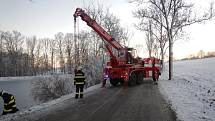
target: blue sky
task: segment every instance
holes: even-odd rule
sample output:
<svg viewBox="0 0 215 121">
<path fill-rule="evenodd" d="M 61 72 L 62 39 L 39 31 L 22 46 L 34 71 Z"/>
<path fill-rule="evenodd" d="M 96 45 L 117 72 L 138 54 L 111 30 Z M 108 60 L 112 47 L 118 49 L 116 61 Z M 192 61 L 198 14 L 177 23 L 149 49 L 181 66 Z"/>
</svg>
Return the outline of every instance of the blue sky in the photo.
<svg viewBox="0 0 215 121">
<path fill-rule="evenodd" d="M 31 2 L 28 0 L 0 0 L 0 30 L 7 31 L 17 30 L 27 36 L 31 36 L 35 35 L 39 37 L 45 37 L 54 38 L 54 35 L 58 32 L 69 33 L 73 33 L 73 13 L 77 7 L 83 7 L 83 1 L 87 4 L 90 0 L 34 0 Z M 181 58 L 193 53 L 195 53 L 201 49 L 208 51 L 215 51 L 215 39 L 214 35 L 215 27 L 215 21 L 212 21 L 205 24 L 197 25 L 193 25 L 190 27 L 186 28 L 186 30 L 189 34 L 189 41 L 178 41 L 174 46 L 174 54 L 176 58 Z M 133 25 L 136 21 L 131 12 L 135 9 L 135 5 L 128 3 L 128 0 L 94 0 L 94 1 L 102 3 L 106 6 L 110 7 L 110 11 L 121 19 L 121 24 L 126 27 L 128 27 L 130 31 L 134 33 L 134 35 L 130 42 L 131 47 L 137 44 L 144 44 L 144 34 L 136 30 Z M 209 0 L 194 0 L 196 1 L 200 1 L 198 4 L 200 5 L 208 3 Z M 80 22 L 81 23 L 80 30 L 88 27 L 86 25 Z M 144 53 L 146 53 L 146 49 L 144 49 Z"/>
</svg>

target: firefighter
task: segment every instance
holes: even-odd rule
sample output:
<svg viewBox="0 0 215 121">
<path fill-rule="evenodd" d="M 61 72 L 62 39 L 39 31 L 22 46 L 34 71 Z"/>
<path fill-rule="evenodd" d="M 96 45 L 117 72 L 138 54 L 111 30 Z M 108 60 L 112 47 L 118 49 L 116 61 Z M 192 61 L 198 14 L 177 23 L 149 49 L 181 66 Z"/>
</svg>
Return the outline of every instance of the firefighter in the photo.
<svg viewBox="0 0 215 121">
<path fill-rule="evenodd" d="M 14 96 L 10 94 L 5 92 L 6 91 L 1 90 L 3 91 L 0 91 L 0 96 L 3 98 L 4 102 L 4 107 L 2 115 L 5 115 L 9 113 L 14 113 L 20 110 L 16 107 L 15 97 Z"/>
<path fill-rule="evenodd" d="M 106 82 L 108 78 L 106 76 L 108 75 L 106 75 L 103 77 L 102 86 L 101 85 L 102 88 L 106 87 L 105 84 L 106 86 Z"/>
<path fill-rule="evenodd" d="M 102 87 L 101 85 L 102 88 L 107 86 L 105 86 L 106 84 L 106 82 L 109 77 L 108 76 L 108 69 L 106 68 L 104 68 L 103 72 L 103 76 Z"/>
<path fill-rule="evenodd" d="M 78 68 L 75 74 L 74 80 L 74 84 L 76 87 L 76 91 L 75 98 L 78 98 L 80 94 L 80 98 L 83 98 L 83 90 L 85 83 L 85 74 L 83 72 L 81 67 L 78 67 Z"/>
<path fill-rule="evenodd" d="M 152 75 L 154 83 L 155 85 L 159 84 L 157 83 L 160 73 L 158 67 L 155 66 L 155 59 L 153 59 L 152 62 Z"/>
</svg>

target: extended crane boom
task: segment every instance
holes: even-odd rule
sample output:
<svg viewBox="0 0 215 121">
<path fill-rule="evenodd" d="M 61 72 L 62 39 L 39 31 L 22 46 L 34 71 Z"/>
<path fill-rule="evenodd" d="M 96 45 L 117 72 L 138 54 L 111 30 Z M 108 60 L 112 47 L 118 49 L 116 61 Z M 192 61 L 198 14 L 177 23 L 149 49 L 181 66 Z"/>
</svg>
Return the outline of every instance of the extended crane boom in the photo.
<svg viewBox="0 0 215 121">
<path fill-rule="evenodd" d="M 123 49 L 123 47 L 110 35 L 99 25 L 98 24 L 95 20 L 91 19 L 92 18 L 88 16 L 85 12 L 85 11 L 80 8 L 77 8 L 74 14 L 74 20 L 76 23 L 76 19 L 79 15 L 80 16 L 82 20 L 86 22 L 88 26 L 89 26 L 95 31 L 110 44 L 116 49 L 119 50 Z"/>
<path fill-rule="evenodd" d="M 85 11 L 80 8 L 77 8 L 73 16 L 74 16 L 74 21 L 76 24 L 76 20 L 78 16 L 80 16 L 82 20 L 86 22 L 88 26 L 89 26 L 96 32 L 97 32 L 100 37 L 103 38 L 104 42 L 105 42 L 105 46 L 110 55 L 111 59 L 111 65 L 116 67 L 117 66 L 121 66 L 128 62 L 128 60 L 132 60 L 133 58 L 130 53 L 128 53 L 129 48 L 126 48 L 122 46 L 109 34 L 94 20 L 89 16 L 85 13 Z M 117 55 L 116 52 L 113 52 L 112 48 L 114 48 L 118 51 Z"/>
</svg>

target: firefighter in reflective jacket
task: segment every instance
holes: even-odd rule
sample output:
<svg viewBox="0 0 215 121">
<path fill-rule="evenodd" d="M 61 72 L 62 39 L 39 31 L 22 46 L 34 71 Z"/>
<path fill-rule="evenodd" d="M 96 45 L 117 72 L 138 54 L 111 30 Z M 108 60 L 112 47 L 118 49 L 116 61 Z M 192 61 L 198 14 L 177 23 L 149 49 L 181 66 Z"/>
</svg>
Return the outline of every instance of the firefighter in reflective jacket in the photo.
<svg viewBox="0 0 215 121">
<path fill-rule="evenodd" d="M 3 98 L 4 102 L 4 107 L 2 115 L 5 115 L 9 113 L 15 113 L 16 112 L 20 110 L 16 107 L 15 97 L 14 96 L 10 94 L 5 92 L 6 91 L 0 91 L 0 96 Z"/>
<path fill-rule="evenodd" d="M 161 75 L 159 68 L 155 65 L 155 59 L 151 60 L 153 61 L 152 64 L 152 75 L 154 83 L 154 84 L 158 84 L 157 81 L 158 83 L 159 75 Z"/>
<path fill-rule="evenodd" d="M 80 94 L 80 98 L 83 98 L 83 90 L 85 83 L 85 75 L 82 71 L 82 69 L 83 68 L 79 67 L 76 72 L 75 75 L 74 80 L 74 84 L 76 87 L 76 91 L 75 98 L 78 98 Z"/>
</svg>

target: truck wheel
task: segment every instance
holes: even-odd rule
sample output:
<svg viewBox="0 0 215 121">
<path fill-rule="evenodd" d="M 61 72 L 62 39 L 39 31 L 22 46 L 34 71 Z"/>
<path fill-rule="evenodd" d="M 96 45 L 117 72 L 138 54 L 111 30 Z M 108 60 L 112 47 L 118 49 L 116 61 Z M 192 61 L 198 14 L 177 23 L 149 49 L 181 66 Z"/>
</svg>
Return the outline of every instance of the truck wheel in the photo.
<svg viewBox="0 0 215 121">
<path fill-rule="evenodd" d="M 121 78 L 119 80 L 120 85 L 123 85 L 124 84 L 124 80 L 125 79 Z"/>
<path fill-rule="evenodd" d="M 137 76 L 138 76 L 136 83 L 138 84 L 141 84 L 142 83 L 144 78 L 144 74 L 140 72 L 140 74 L 139 72 Z"/>
<path fill-rule="evenodd" d="M 135 72 L 132 72 L 129 78 L 129 82 L 127 83 L 131 86 L 134 86 L 136 84 L 137 76 Z"/>
<path fill-rule="evenodd" d="M 110 77 L 110 81 L 111 85 L 116 86 L 118 86 L 119 81 L 117 80 L 119 79 L 111 79 Z"/>
</svg>

